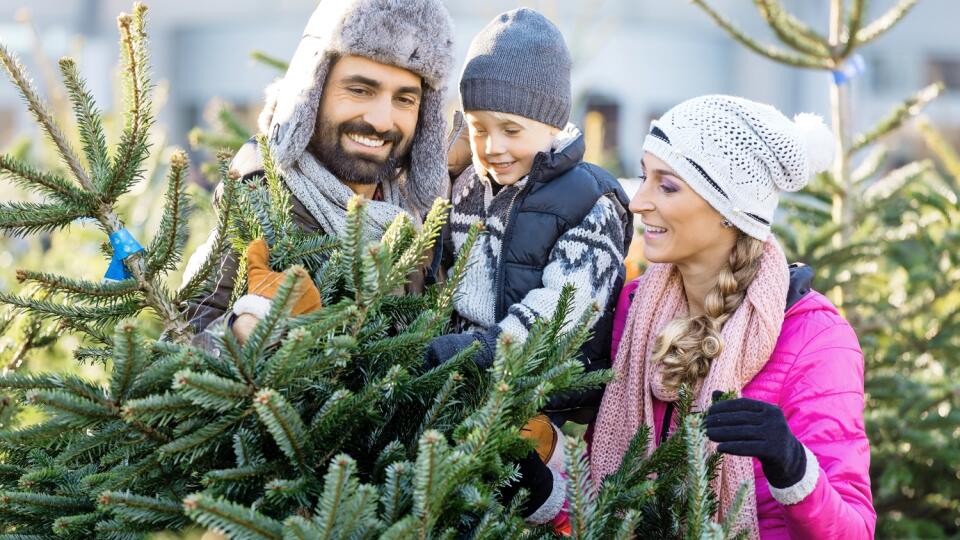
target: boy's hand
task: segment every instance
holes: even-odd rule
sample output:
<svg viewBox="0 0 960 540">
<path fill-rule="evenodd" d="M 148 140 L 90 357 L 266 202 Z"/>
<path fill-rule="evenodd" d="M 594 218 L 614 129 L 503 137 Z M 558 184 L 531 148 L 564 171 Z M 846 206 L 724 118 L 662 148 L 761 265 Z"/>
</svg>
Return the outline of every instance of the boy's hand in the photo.
<svg viewBox="0 0 960 540">
<path fill-rule="evenodd" d="M 287 277 L 285 273 L 272 271 L 269 266 L 269 249 L 264 239 L 256 239 L 247 246 L 248 294 L 238 300 L 234 307 L 234 312 L 237 316 L 231 326 L 234 335 L 241 344 L 245 342 L 259 321 L 269 310 L 269 304 Z M 304 269 L 296 270 L 303 273 L 295 290 L 291 315 L 296 316 L 315 311 L 322 306 L 319 291 Z"/>
<path fill-rule="evenodd" d="M 482 369 L 486 369 L 493 365 L 497 337 L 500 332 L 499 327 L 495 326 L 485 332 L 469 332 L 443 335 L 436 338 L 428 345 L 424 355 L 424 366 L 429 370 L 445 363 L 477 341 L 480 345 L 473 358 L 475 364 Z"/>
</svg>

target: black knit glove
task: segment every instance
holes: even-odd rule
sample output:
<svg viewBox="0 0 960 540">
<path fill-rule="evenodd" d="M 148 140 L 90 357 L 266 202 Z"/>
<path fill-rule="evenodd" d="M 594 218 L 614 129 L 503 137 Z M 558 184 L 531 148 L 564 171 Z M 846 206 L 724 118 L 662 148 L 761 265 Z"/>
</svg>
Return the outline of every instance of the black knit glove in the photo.
<svg viewBox="0 0 960 540">
<path fill-rule="evenodd" d="M 519 470 L 519 478 L 500 489 L 501 502 L 507 507 L 520 489 L 524 488 L 528 490 L 529 494 L 520 510 L 524 518 L 528 517 L 544 505 L 553 490 L 553 474 L 549 468 L 541 459 L 535 451 L 531 451 L 528 455 L 516 462 Z"/>
<path fill-rule="evenodd" d="M 480 343 L 479 349 L 472 359 L 480 369 L 486 369 L 493 365 L 494 357 L 494 352 L 496 348 L 496 339 L 500 332 L 499 327 L 495 326 L 486 332 L 472 332 L 442 335 L 436 338 L 427 346 L 424 356 L 424 364 L 427 369 L 432 369 L 448 361 L 476 341 Z"/>
<path fill-rule="evenodd" d="M 716 402 L 708 410 L 705 421 L 707 436 L 712 441 L 718 443 L 717 451 L 727 454 L 755 457 L 760 461 L 765 475 L 770 484 L 777 488 L 785 488 L 795 485 L 803 478 L 806 467 L 806 457 L 804 447 L 792 433 L 780 408 L 766 402 L 744 398 Z M 716 390 L 712 397 L 716 401 L 722 393 Z"/>
</svg>

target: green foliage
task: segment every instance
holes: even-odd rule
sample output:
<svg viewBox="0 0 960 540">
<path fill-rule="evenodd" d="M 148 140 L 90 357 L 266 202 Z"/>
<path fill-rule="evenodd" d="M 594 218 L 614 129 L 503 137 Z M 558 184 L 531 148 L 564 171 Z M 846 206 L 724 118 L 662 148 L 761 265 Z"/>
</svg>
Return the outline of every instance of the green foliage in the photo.
<svg viewBox="0 0 960 540">
<path fill-rule="evenodd" d="M 292 223 L 289 196 L 263 143 L 264 177 L 240 184 L 220 158 L 220 175 L 225 187 L 211 255 L 175 295 L 165 281 L 186 248 L 189 202 L 184 185 L 187 162 L 180 153 L 172 158 L 159 230 L 146 251 L 125 260 L 133 278 L 113 284 L 23 270 L 20 279 L 39 289 L 36 295 L 4 296 L 4 301 L 30 314 L 33 347 L 49 340 L 44 320 L 50 318 L 100 344 L 77 355 L 102 360 L 110 372 L 102 384 L 73 374 L 0 374 L 0 387 L 15 405 L 40 412 L 36 424 L 0 429 L 0 533 L 7 537 L 142 538 L 152 532 L 198 525 L 240 538 L 521 538 L 550 532 L 529 529 L 520 516 L 518 499 L 506 508 L 498 499 L 499 490 L 518 472 L 513 462 L 531 449 L 518 430 L 556 392 L 592 388 L 606 381 L 609 373 L 585 374 L 576 354 L 589 333 L 583 320 L 568 321 L 574 289 L 564 289 L 554 317 L 536 323 L 523 344 L 503 336 L 492 369 L 481 373 L 471 360 L 476 348 L 467 349 L 442 366 L 426 371 L 421 358 L 425 344 L 447 329 L 467 259 L 457 262 L 448 281 L 419 293 L 402 293 L 409 275 L 426 261 L 449 211 L 449 204 L 438 200 L 419 228 L 399 216 L 378 244 L 365 238 L 364 201 L 355 198 L 347 210 L 348 234 L 338 240 L 305 233 Z M 142 178 L 152 121 L 143 6 L 137 3 L 133 16 L 119 18 L 128 109 L 118 143 L 110 150 L 100 114 L 71 61 L 61 63 L 79 129 L 81 155 L 75 155 L 14 60 L 4 49 L 0 57 L 65 162 L 69 177 L 38 172 L 10 158 L 0 162 L 5 175 L 51 199 L 42 206 L 0 209 L 11 233 L 64 224 L 75 214 L 95 220 L 105 234 L 124 227 L 115 209 L 119 198 Z M 630 537 L 649 526 L 675 537 L 694 534 L 691 523 L 714 530 L 709 479 L 717 460 L 704 458 L 702 433 L 688 427 L 648 458 L 644 431 L 620 470 L 595 499 L 588 490 L 585 457 L 577 454 L 570 496 L 576 501 L 580 537 Z M 269 311 L 242 346 L 223 324 L 211 329 L 211 350 L 189 346 L 190 331 L 177 306 L 214 279 L 218 262 L 231 249 L 242 258 L 247 242 L 261 235 L 269 241 L 272 267 L 288 274 Z M 324 309 L 290 318 L 292 291 L 307 274 L 320 286 Z M 159 337 L 134 318 L 147 310 L 162 322 Z M 467 234 L 466 252 L 482 232 L 478 224 Z"/>
<path fill-rule="evenodd" d="M 833 127 L 840 153 L 832 171 L 819 175 L 804 192 L 783 197 L 783 219 L 775 230 L 790 257 L 816 268 L 815 288 L 828 293 L 854 327 L 864 350 L 867 400 L 865 414 L 872 449 L 871 472 L 874 505 L 879 514 L 877 537 L 950 537 L 960 533 L 960 451 L 954 443 L 960 424 L 960 395 L 956 382 L 960 373 L 960 247 L 958 200 L 960 196 L 960 159 L 928 122 L 919 126 L 935 160 L 898 163 L 902 156 L 885 143 L 943 91 L 942 83 L 934 83 L 909 97 L 864 133 L 853 136 L 847 123 L 853 107 L 849 85 L 858 81 L 831 87 Z M 866 22 L 866 0 L 831 0 L 831 35 L 820 34 L 788 12 L 778 0 L 756 0 L 757 7 L 783 47 L 764 46 L 739 30 L 703 0 L 693 0 L 737 41 L 772 60 L 804 68 L 837 69 L 863 46 L 889 31 L 917 4 L 917 0 L 900 0 L 874 21 Z"/>
</svg>

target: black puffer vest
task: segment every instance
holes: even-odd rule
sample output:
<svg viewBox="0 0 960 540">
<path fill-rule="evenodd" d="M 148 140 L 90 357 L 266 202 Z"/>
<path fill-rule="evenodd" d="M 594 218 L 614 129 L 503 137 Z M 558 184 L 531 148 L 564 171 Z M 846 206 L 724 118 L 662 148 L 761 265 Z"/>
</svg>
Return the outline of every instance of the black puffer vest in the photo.
<svg viewBox="0 0 960 540">
<path fill-rule="evenodd" d="M 584 138 L 580 135 L 560 149 L 549 153 L 541 152 L 535 158 L 526 184 L 516 195 L 505 222 L 501 251 L 494 281 L 496 292 L 495 320 L 500 321 L 505 317 L 510 306 L 521 301 L 531 290 L 543 287 L 542 275 L 552 249 L 561 235 L 580 224 L 602 196 L 609 196 L 617 202 L 624 231 L 623 254 L 627 251 L 633 232 L 633 217 L 627 210 L 629 200 L 618 181 L 602 168 L 582 161 L 585 149 Z M 581 358 L 588 371 L 609 368 L 613 313 L 624 280 L 625 270 L 621 262 L 617 279 L 599 319 L 593 328 L 592 337 L 581 348 Z M 551 400 L 548 412 L 558 425 L 569 419 L 577 420 L 581 395 L 560 395 Z M 452 253 L 452 244 L 448 242 L 443 250 Z"/>
</svg>

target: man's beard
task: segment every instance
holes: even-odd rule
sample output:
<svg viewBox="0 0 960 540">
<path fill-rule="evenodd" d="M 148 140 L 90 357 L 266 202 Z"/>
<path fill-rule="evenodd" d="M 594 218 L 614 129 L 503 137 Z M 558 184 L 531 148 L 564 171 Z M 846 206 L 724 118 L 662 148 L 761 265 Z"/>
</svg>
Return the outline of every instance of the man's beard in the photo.
<svg viewBox="0 0 960 540">
<path fill-rule="evenodd" d="M 335 176 L 342 181 L 363 184 L 376 184 L 393 179 L 397 174 L 398 167 L 405 165 L 412 140 L 401 146 L 403 137 L 400 131 L 394 130 L 379 132 L 369 124 L 361 120 L 355 120 L 335 125 L 326 121 L 322 118 L 317 118 L 318 126 L 308 146 L 320 162 Z M 379 137 L 392 147 L 388 156 L 382 161 L 375 158 L 348 153 L 341 144 L 342 137 L 348 134 Z"/>
</svg>

